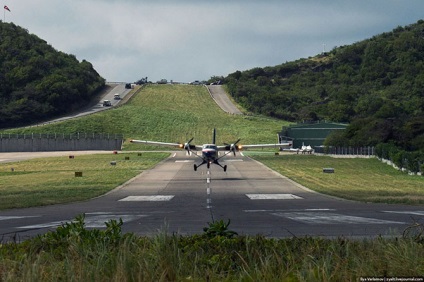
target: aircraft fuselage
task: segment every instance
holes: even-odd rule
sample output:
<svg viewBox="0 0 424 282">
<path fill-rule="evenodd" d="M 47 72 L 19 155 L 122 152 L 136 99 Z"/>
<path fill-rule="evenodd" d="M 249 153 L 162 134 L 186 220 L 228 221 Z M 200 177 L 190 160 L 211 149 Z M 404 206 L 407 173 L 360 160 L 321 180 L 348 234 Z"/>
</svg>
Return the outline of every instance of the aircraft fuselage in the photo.
<svg viewBox="0 0 424 282">
<path fill-rule="evenodd" d="M 202 155 L 203 159 L 210 163 L 215 162 L 218 158 L 218 149 L 216 145 L 214 144 L 204 144 L 202 148 Z"/>
</svg>

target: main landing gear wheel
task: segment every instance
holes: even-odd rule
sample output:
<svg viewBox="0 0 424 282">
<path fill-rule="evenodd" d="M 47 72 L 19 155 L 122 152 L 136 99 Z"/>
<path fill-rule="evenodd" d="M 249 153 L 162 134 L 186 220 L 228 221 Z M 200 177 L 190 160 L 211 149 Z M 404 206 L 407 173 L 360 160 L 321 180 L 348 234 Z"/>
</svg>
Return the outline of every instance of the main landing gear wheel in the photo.
<svg viewBox="0 0 424 282">
<path fill-rule="evenodd" d="M 194 171 L 197 171 L 198 166 L 195 164 L 194 165 Z"/>
<path fill-rule="evenodd" d="M 224 168 L 224 172 L 226 172 L 227 168 L 227 165 L 224 165 L 223 170 Z"/>
<path fill-rule="evenodd" d="M 210 163 L 208 161 L 207 166 L 208 170 L 210 167 Z"/>
</svg>

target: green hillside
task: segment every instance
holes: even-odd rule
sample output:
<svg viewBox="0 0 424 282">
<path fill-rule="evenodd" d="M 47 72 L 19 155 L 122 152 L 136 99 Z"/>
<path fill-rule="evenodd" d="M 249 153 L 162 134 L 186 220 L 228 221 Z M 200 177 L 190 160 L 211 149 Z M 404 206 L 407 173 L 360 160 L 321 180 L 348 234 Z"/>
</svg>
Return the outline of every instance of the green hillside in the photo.
<svg viewBox="0 0 424 282">
<path fill-rule="evenodd" d="M 367 146 L 391 141 L 401 148 L 409 150 L 418 150 L 424 146 L 424 20 L 406 27 L 399 27 L 391 31 L 351 45 L 335 48 L 331 51 L 317 56 L 286 63 L 275 66 L 234 72 L 223 79 L 234 99 L 250 111 L 290 121 L 309 121 L 326 120 L 351 123 L 344 135 L 333 139 L 333 145 Z"/>
<path fill-rule="evenodd" d="M 104 87 L 105 82 L 93 68 L 92 64 L 84 60 L 80 63 L 75 57 L 56 50 L 41 39 L 22 28 L 11 23 L 0 23 L 0 128 L 9 128 L 21 125 L 29 124 L 68 113 L 85 106 L 90 102 L 100 89 Z"/>
<path fill-rule="evenodd" d="M 260 116 L 237 116 L 227 114 L 220 109 L 210 97 L 205 87 L 188 85 L 146 85 L 138 91 L 128 103 L 119 107 L 92 115 L 49 125 L 3 131 L 3 133 L 18 133 L 22 134 L 37 133 L 100 133 L 123 134 L 126 138 L 164 141 L 173 142 L 184 142 L 194 136 L 194 144 L 199 144 L 211 142 L 213 128 L 217 128 L 217 143 L 233 142 L 238 138 L 242 138 L 243 143 L 251 142 L 270 143 L 277 142 L 277 134 L 287 122 Z M 135 148 L 136 144 L 127 144 L 125 148 Z"/>
</svg>

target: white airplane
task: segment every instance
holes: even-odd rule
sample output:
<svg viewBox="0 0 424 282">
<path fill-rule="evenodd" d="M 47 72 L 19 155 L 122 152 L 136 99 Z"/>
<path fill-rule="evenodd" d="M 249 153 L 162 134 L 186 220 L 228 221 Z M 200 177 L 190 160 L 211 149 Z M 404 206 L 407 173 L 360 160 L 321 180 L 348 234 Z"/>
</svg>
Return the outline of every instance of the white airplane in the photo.
<svg viewBox="0 0 424 282">
<path fill-rule="evenodd" d="M 226 145 L 218 146 L 215 144 L 216 136 L 216 131 L 214 128 L 213 133 L 212 143 L 200 145 L 196 145 L 190 144 L 194 138 L 191 138 L 188 142 L 184 143 L 171 143 L 154 141 L 136 140 L 132 140 L 129 142 L 136 143 L 140 143 L 154 145 L 175 147 L 187 150 L 188 153 L 190 153 L 194 150 L 202 150 L 202 156 L 195 155 L 203 160 L 199 165 L 194 164 L 194 171 L 197 171 L 197 168 L 206 163 L 209 169 L 211 164 L 215 164 L 223 168 L 224 172 L 227 170 L 227 165 L 223 166 L 217 161 L 232 152 L 235 156 L 237 151 L 239 151 L 245 148 L 257 148 L 268 147 L 285 148 L 289 148 L 292 146 L 292 142 L 283 143 L 275 144 L 265 144 L 243 145 L 237 145 L 240 140 L 239 138 L 235 143 L 229 144 L 223 143 Z M 219 156 L 219 151 L 227 151 L 221 156 Z"/>
<path fill-rule="evenodd" d="M 313 150 L 311 146 L 310 145 L 306 146 L 305 146 L 303 142 L 301 148 L 293 148 L 283 149 L 283 151 L 296 152 L 298 155 L 300 151 L 302 154 L 309 153 L 307 154 L 312 154 L 313 152 Z"/>
<path fill-rule="evenodd" d="M 313 150 L 311 146 L 310 145 L 306 146 L 305 146 L 303 142 L 301 149 L 299 150 L 303 153 L 307 153 L 312 154 Z"/>
</svg>

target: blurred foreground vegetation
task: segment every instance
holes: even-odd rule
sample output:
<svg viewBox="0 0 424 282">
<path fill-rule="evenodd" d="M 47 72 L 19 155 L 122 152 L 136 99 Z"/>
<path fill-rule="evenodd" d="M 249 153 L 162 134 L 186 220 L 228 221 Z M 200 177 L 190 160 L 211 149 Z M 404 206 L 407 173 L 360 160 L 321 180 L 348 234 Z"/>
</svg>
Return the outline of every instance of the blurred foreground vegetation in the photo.
<svg viewBox="0 0 424 282">
<path fill-rule="evenodd" d="M 362 277 L 420 277 L 424 272 L 424 237 L 412 231 L 422 231 L 422 226 L 415 226 L 413 230 L 409 230 L 400 238 L 387 239 L 379 238 L 372 239 L 350 240 L 345 238 L 327 239 L 307 237 L 303 238 L 273 239 L 260 236 L 238 236 L 226 230 L 216 233 L 206 232 L 218 226 L 222 226 L 221 222 L 208 223 L 204 234 L 191 236 L 181 236 L 177 234 L 168 234 L 163 231 L 152 237 L 139 237 L 131 233 L 122 234 L 121 229 L 122 221 L 110 221 L 106 223 L 106 228 L 89 230 L 84 227 L 84 215 L 76 218 L 73 222 L 64 224 L 55 230 L 22 243 L 9 243 L 0 245 L 0 281 L 7 281 L 357 281 Z"/>
</svg>

